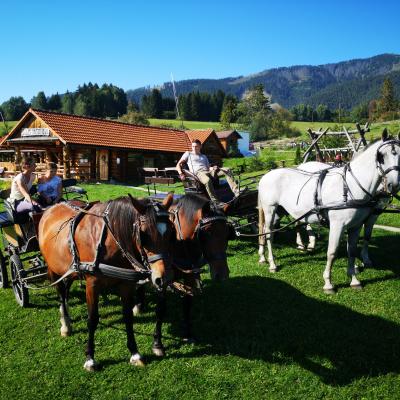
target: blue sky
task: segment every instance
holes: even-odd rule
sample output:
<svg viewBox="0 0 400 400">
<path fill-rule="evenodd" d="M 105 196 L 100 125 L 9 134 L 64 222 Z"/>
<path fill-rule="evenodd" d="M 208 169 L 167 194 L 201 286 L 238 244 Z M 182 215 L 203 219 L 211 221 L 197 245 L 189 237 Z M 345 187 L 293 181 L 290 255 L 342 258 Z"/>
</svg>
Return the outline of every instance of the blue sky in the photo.
<svg viewBox="0 0 400 400">
<path fill-rule="evenodd" d="M 372 56 L 383 53 L 400 53 L 400 35 L 398 27 L 400 11 L 400 1 L 390 0 L 347 0 L 247 1 L 225 0 L 173 1 L 72 0 L 32 1 L 0 0 L 1 53 L 0 58 L 0 103 L 12 96 L 22 96 L 28 101 L 42 89 L 48 95 L 76 90 L 77 86 L 85 82 L 112 83 L 126 90 L 148 85 L 154 85 L 169 81 L 171 72 L 176 80 L 195 78 L 219 78 L 251 74 L 270 68 L 303 64 L 316 65 Z"/>
</svg>

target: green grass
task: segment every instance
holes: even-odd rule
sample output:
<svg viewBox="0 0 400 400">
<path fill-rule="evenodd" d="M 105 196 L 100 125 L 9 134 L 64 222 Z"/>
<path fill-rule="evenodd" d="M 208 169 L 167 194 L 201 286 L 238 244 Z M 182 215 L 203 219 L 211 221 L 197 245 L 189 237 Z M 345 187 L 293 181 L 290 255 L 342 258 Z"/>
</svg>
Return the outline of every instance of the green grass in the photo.
<svg viewBox="0 0 400 400">
<path fill-rule="evenodd" d="M 341 127 L 344 125 L 348 130 L 352 130 L 356 129 L 355 123 L 345 123 L 339 124 L 335 122 L 315 122 L 313 123 L 309 122 L 293 121 L 291 123 L 291 127 L 296 128 L 300 133 L 301 131 L 301 136 L 292 140 L 298 140 L 300 137 L 306 140 L 310 140 L 307 130 L 310 128 L 317 131 L 320 127 L 323 130 L 330 126 L 331 130 L 337 126 Z M 370 124 L 370 132 L 366 134 L 367 140 L 372 140 L 378 138 L 382 132 L 385 127 L 388 129 L 391 134 L 397 134 L 400 130 L 400 120 L 395 121 L 385 122 L 379 122 Z"/>
<path fill-rule="evenodd" d="M 7 127 L 9 129 L 7 129 L 2 121 L 0 121 L 0 137 L 5 135 L 7 133 L 16 125 L 18 121 L 6 121 Z"/>
<path fill-rule="evenodd" d="M 337 295 L 327 296 L 322 293 L 322 272 L 325 261 L 327 231 L 323 229 L 315 254 L 299 253 L 294 246 L 294 234 L 290 232 L 276 236 L 276 259 L 282 270 L 272 276 L 265 265 L 258 265 L 257 247 L 254 240 L 232 241 L 228 249 L 231 278 L 222 284 L 212 283 L 205 274 L 204 294 L 196 298 L 194 308 L 194 328 L 199 341 L 198 345 L 185 345 L 179 340 L 181 307 L 178 296 L 170 295 L 167 320 L 164 329 L 167 357 L 161 360 L 150 355 L 154 317 L 155 297 L 151 295 L 148 311 L 136 319 L 135 331 L 138 345 L 148 364 L 145 369 L 136 369 L 128 364 L 129 355 L 125 344 L 126 340 L 118 299 L 112 295 L 100 301 L 100 323 L 96 335 L 96 357 L 103 366 L 101 371 L 91 374 L 82 369 L 86 336 L 86 310 L 83 289 L 76 283 L 73 287 L 70 302 L 74 333 L 71 337 L 61 338 L 59 334 L 59 315 L 55 291 L 50 289 L 30 293 L 32 307 L 25 309 L 17 307 L 11 289 L 0 290 L 0 399 L 280 399 L 399 399 L 400 371 L 400 307 L 398 296 L 400 288 L 398 255 L 392 250 L 397 248 L 400 236 L 375 230 L 370 253 L 377 265 L 360 274 L 365 287 L 361 292 L 349 289 L 346 274 L 345 246 L 343 242 L 333 272 L 333 280 L 339 289 Z M 125 195 L 129 189 L 123 186 L 99 185 L 85 185 L 92 200 Z"/>
<path fill-rule="evenodd" d="M 206 129 L 211 128 L 217 131 L 223 130 L 219 122 L 213 122 L 193 121 L 183 121 L 184 129 Z M 175 128 L 180 129 L 182 128 L 182 122 L 178 120 L 162 119 L 149 119 L 150 124 L 156 126 L 164 125 L 168 125 Z"/>
</svg>

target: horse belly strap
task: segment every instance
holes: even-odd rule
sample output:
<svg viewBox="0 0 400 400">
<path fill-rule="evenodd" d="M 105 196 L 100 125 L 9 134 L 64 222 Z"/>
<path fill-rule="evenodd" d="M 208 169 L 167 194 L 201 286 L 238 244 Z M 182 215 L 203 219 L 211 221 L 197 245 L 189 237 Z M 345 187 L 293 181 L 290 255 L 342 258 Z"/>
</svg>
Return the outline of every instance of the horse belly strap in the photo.
<svg viewBox="0 0 400 400">
<path fill-rule="evenodd" d="M 72 263 L 70 268 L 71 268 L 78 272 L 83 273 L 95 273 L 99 264 L 99 260 L 105 239 L 106 238 L 107 228 L 106 224 L 104 222 L 102 229 L 99 239 L 96 246 L 96 250 L 95 259 L 91 262 L 81 262 L 80 259 L 74 236 L 78 225 L 81 221 L 85 213 L 83 212 L 79 212 L 72 221 L 70 227 L 70 234 L 69 239 L 70 249 L 73 259 Z"/>
<path fill-rule="evenodd" d="M 145 271 L 138 271 L 117 267 L 101 263 L 99 263 L 97 269 L 104 275 L 108 277 L 137 282 L 144 279 L 148 278 L 151 272 Z"/>
</svg>

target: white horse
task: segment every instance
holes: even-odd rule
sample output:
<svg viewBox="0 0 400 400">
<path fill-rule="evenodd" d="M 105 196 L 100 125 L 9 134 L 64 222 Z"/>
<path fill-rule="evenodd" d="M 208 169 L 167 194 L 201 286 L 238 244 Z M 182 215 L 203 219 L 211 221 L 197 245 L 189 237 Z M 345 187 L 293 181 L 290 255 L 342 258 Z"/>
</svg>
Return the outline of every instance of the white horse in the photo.
<svg viewBox="0 0 400 400">
<path fill-rule="evenodd" d="M 363 223 L 371 214 L 373 207 L 369 202 L 376 193 L 379 185 L 384 178 L 386 188 L 393 194 L 399 190 L 400 154 L 400 142 L 396 140 L 388 140 L 387 131 L 383 132 L 382 139 L 372 144 L 350 162 L 348 169 L 336 168 L 328 171 L 323 181 L 313 174 L 305 174 L 298 170 L 286 168 L 273 170 L 263 176 L 259 184 L 259 232 L 264 235 L 260 236 L 259 250 L 260 262 L 265 262 L 265 239 L 267 240 L 269 269 L 272 273 L 277 270 L 272 251 L 272 226 L 277 208 L 281 206 L 294 218 L 306 223 L 315 223 L 320 222 L 321 217 L 328 221 L 330 225 L 326 267 L 323 274 L 325 283 L 323 288 L 327 293 L 331 293 L 335 290 L 331 282 L 331 269 L 342 234 L 346 229 L 348 234 L 348 274 L 351 278 L 350 286 L 354 288 L 361 288 L 361 283 L 356 277 L 354 265 L 356 254 L 358 236 Z"/>
<path fill-rule="evenodd" d="M 383 196 L 379 201 L 368 218 L 364 221 L 364 230 L 363 243 L 360 254 L 361 259 L 364 267 L 372 267 L 373 264 L 369 256 L 369 245 L 372 235 L 373 226 L 374 226 L 379 216 L 381 211 L 385 209 L 391 200 L 389 196 Z M 311 225 L 307 224 L 306 229 L 309 241 L 306 247 L 301 236 L 300 229 L 296 229 L 296 243 L 299 250 L 313 251 L 316 243 L 316 237 Z M 310 161 L 297 166 L 298 170 L 313 173 L 318 173 L 323 170 L 332 168 L 332 165 L 316 161 Z M 384 189 L 382 184 L 378 187 L 378 191 L 383 191 Z"/>
</svg>

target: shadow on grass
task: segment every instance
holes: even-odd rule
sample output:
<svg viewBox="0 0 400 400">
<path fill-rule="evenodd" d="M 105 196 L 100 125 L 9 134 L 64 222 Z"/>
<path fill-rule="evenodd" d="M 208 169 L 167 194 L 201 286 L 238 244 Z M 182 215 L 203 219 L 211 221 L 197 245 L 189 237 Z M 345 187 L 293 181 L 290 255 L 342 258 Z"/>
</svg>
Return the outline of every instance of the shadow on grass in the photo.
<svg viewBox="0 0 400 400">
<path fill-rule="evenodd" d="M 288 284 L 274 279 L 258 277 L 233 278 L 221 285 L 211 285 L 205 288 L 204 293 L 195 306 L 193 315 L 195 332 L 201 343 L 190 352 L 181 356 L 176 353 L 171 357 L 198 357 L 206 355 L 233 355 L 252 360 L 260 360 L 281 364 L 297 363 L 303 368 L 319 376 L 322 381 L 331 385 L 346 385 L 359 378 L 400 372 L 400 327 L 396 324 L 378 317 L 362 315 L 343 306 L 310 298 Z M 171 335 L 178 335 L 180 322 L 176 318 L 175 307 L 179 308 L 179 304 L 170 304 L 170 314 L 174 315 L 171 325 Z"/>
<path fill-rule="evenodd" d="M 397 251 L 390 251 L 390 249 L 398 249 L 400 237 L 400 235 L 392 235 L 386 235 L 374 236 L 372 240 L 372 245 L 369 251 L 370 257 L 373 262 L 373 269 L 380 270 L 391 270 L 396 276 L 400 276 L 400 264 L 398 260 L 398 255 Z"/>
</svg>

